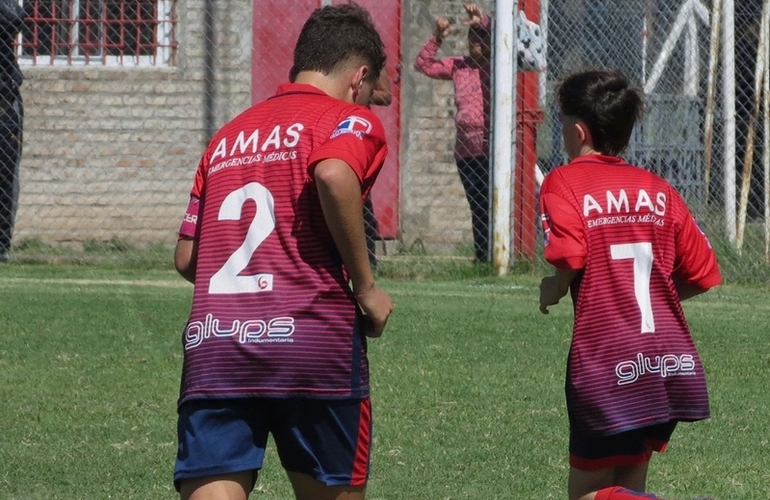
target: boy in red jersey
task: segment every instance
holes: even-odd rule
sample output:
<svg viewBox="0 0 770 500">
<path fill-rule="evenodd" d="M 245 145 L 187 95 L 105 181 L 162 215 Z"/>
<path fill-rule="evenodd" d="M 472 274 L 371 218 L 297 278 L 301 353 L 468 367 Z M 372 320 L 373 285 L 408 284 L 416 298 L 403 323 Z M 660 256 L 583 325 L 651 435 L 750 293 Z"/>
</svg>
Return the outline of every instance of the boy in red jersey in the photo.
<svg viewBox="0 0 770 500">
<path fill-rule="evenodd" d="M 570 500 L 634 500 L 657 497 L 645 493 L 648 462 L 654 450 L 662 453 L 678 421 L 696 421 L 710 417 L 704 371 L 679 302 L 704 292 L 722 281 L 715 255 L 678 192 L 659 176 L 628 164 L 618 157 L 628 144 L 634 124 L 644 111 L 640 92 L 631 88 L 624 74 L 596 69 L 568 76 L 557 89 L 565 149 L 572 162 L 546 175 L 540 194 L 546 260 L 555 266 L 555 275 L 544 278 L 540 286 L 540 309 L 544 314 L 570 291 L 575 310 L 574 327 L 568 362 L 566 390 L 570 427 L 570 470 L 568 486 Z"/>
<path fill-rule="evenodd" d="M 362 205 L 387 155 L 384 132 L 378 118 L 366 107 L 385 62 L 384 46 L 367 12 L 355 4 L 317 8 L 304 25 L 296 45 L 290 83 L 280 86 L 275 96 L 243 112 L 215 134 L 199 164 L 175 254 L 176 270 L 195 285 L 190 316 L 183 334 L 184 362 L 179 403 L 178 448 L 174 479 L 183 499 L 245 500 L 253 488 L 264 457 L 269 433 L 298 500 L 364 499 L 368 476 L 372 429 L 366 337 L 380 337 L 393 307 L 390 297 L 375 284 L 365 243 Z"/>
</svg>

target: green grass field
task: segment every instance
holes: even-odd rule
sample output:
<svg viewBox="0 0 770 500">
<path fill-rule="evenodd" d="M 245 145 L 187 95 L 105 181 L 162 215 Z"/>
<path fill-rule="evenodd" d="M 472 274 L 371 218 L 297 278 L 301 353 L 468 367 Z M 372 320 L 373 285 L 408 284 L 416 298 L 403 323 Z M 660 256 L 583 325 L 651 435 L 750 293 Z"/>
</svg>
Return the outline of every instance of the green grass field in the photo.
<svg viewBox="0 0 770 500">
<path fill-rule="evenodd" d="M 171 480 L 175 448 L 175 409 L 182 355 L 180 333 L 189 310 L 191 288 L 171 271 L 151 267 L 123 269 L 118 266 L 52 265 L 11 263 L 0 270 L 0 500 L 75 499 L 176 499 Z M 572 309 L 568 300 L 543 317 L 536 309 L 538 276 L 527 273 L 499 279 L 476 275 L 459 280 L 383 280 L 381 284 L 394 298 L 396 309 L 384 336 L 370 343 L 375 424 L 375 444 L 368 498 L 373 500 L 514 499 L 566 499 L 567 423 L 563 395 L 564 364 L 569 342 Z M 712 400 L 712 420 L 679 426 L 667 453 L 653 458 L 648 489 L 677 500 L 709 493 L 717 499 L 766 500 L 770 497 L 770 347 L 770 304 L 767 286 L 727 285 L 684 304 L 707 370 Z M 272 448 L 252 499 L 292 499 L 289 486 Z"/>
</svg>

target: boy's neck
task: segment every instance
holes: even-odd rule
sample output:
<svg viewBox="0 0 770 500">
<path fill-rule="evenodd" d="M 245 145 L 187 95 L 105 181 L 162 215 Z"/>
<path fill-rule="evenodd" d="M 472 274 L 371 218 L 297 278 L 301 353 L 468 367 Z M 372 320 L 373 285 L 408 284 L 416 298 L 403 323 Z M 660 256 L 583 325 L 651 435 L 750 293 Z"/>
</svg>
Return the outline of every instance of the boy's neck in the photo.
<svg viewBox="0 0 770 500">
<path fill-rule="evenodd" d="M 583 144 L 580 151 L 579 156 L 600 155 L 602 155 L 602 153 L 595 150 L 594 150 L 592 146 L 588 144 Z"/>
<path fill-rule="evenodd" d="M 302 71 L 297 76 L 293 83 L 310 85 L 322 91 L 332 97 L 342 100 L 346 100 L 346 84 L 338 78 L 315 71 Z"/>
<path fill-rule="evenodd" d="M 588 149 L 584 149 L 577 155 L 571 158 L 570 157 L 570 161 L 591 156 L 607 156 L 602 153 L 589 148 Z"/>
</svg>

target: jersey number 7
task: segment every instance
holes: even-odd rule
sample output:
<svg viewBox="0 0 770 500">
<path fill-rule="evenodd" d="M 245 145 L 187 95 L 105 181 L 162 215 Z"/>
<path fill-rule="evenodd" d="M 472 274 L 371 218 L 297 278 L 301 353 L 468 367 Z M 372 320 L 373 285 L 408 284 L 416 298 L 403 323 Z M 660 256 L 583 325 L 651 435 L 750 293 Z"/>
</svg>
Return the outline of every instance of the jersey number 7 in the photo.
<svg viewBox="0 0 770 500">
<path fill-rule="evenodd" d="M 653 259 L 652 243 L 648 242 L 633 243 L 610 245 L 611 256 L 613 260 L 618 260 L 633 259 L 634 285 L 635 296 L 641 313 L 641 333 L 655 333 L 655 325 L 650 294 L 650 282 Z"/>
</svg>

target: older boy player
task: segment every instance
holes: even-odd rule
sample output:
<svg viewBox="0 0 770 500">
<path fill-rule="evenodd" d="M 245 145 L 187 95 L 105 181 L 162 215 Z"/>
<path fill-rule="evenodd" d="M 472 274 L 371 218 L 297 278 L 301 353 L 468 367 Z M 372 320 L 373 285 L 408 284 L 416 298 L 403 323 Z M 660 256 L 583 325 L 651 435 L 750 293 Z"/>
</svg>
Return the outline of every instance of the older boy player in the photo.
<svg viewBox="0 0 770 500">
<path fill-rule="evenodd" d="M 622 74 L 609 71 L 589 71 L 569 76 L 558 89 L 564 144 L 571 162 L 547 175 L 541 190 L 541 209 L 545 239 L 545 258 L 556 267 L 555 275 L 542 279 L 540 309 L 544 314 L 570 290 L 576 314 L 568 363 L 566 391 L 570 426 L 570 449 L 569 500 L 626 500 L 657 497 L 637 492 L 645 492 L 648 463 L 653 451 L 663 452 L 678 421 L 696 421 L 710 417 L 704 371 L 679 302 L 721 283 L 715 254 L 677 191 L 659 176 L 628 164 L 617 156 L 626 148 L 635 122 L 644 112 L 641 97 Z"/>
<path fill-rule="evenodd" d="M 302 28 L 294 53 L 293 83 L 280 86 L 276 95 L 244 112 L 215 134 L 198 167 L 175 258 L 178 272 L 195 283 L 192 310 L 183 335 L 184 358 L 178 422 L 179 445 L 174 478 L 183 499 L 246 500 L 262 465 L 268 434 L 273 436 L 282 465 L 286 470 L 298 500 L 363 500 L 368 476 L 372 425 L 365 335 L 380 336 L 393 306 L 390 297 L 376 286 L 368 259 L 362 219 L 362 201 L 373 184 L 387 154 L 383 129 L 377 117 L 366 107 L 385 60 L 383 44 L 367 12 L 354 4 L 318 8 Z"/>
</svg>

